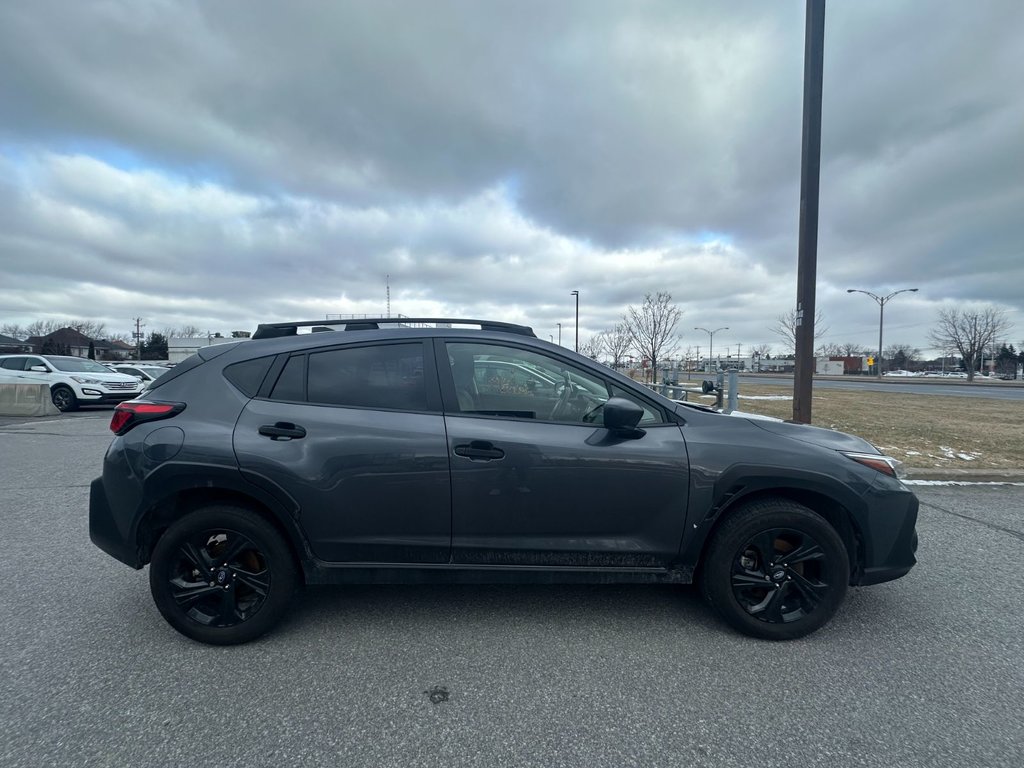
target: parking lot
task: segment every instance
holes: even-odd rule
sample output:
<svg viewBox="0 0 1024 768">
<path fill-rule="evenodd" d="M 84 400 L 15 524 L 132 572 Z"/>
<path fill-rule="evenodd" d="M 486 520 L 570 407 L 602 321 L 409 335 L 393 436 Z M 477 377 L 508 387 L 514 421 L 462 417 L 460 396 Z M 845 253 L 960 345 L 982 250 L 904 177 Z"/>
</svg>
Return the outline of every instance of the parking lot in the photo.
<svg viewBox="0 0 1024 768">
<path fill-rule="evenodd" d="M 150 600 L 146 571 L 131 571 L 90 544 L 87 529 L 88 488 L 109 442 L 109 411 L 98 410 L 50 420 L 0 422 L 0 610 L 0 766 L 279 766 L 791 766 L 1019 766 L 1024 737 L 1024 486 L 921 487 L 920 564 L 904 580 L 852 592 L 832 624 L 802 641 L 773 645 L 737 635 L 720 624 L 689 588 L 662 586 L 371 586 L 307 589 L 284 626 L 256 644 L 230 648 L 207 647 L 185 640 L 164 623 Z"/>
</svg>

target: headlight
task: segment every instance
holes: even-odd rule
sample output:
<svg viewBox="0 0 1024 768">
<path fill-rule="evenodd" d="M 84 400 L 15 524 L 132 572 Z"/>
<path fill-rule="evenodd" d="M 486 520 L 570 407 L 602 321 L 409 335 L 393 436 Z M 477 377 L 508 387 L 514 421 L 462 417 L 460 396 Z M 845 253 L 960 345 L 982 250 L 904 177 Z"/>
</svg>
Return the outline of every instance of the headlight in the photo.
<svg viewBox="0 0 1024 768">
<path fill-rule="evenodd" d="M 83 384 L 101 385 L 104 383 L 101 381 L 96 379 L 85 377 L 75 376 L 70 377 L 77 382 Z"/>
<path fill-rule="evenodd" d="M 865 466 L 895 478 L 901 479 L 906 476 L 903 463 L 896 459 L 885 455 L 853 452 L 842 452 L 845 456 Z"/>
</svg>

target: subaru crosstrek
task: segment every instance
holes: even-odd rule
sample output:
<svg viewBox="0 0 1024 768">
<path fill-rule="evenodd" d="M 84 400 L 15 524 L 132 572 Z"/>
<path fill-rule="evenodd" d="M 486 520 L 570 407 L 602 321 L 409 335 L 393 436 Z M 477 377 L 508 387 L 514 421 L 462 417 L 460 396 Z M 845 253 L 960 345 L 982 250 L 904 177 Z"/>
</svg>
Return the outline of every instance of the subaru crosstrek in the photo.
<svg viewBox="0 0 1024 768">
<path fill-rule="evenodd" d="M 192 639 L 215 644 L 243 643 L 265 633 L 283 617 L 298 586 L 314 583 L 447 582 L 699 582 L 703 595 L 728 624 L 760 639 L 803 637 L 828 622 L 851 585 L 869 585 L 901 577 L 915 565 L 917 499 L 898 477 L 898 464 L 858 437 L 806 425 L 738 417 L 670 400 L 590 359 L 537 339 L 529 328 L 505 323 L 426 319 L 299 322 L 261 325 L 250 341 L 207 347 L 155 381 L 144 397 L 117 406 L 110 427 L 115 434 L 90 499 L 90 537 L 104 552 L 137 569 L 147 564 L 154 603 L 171 626 Z"/>
</svg>

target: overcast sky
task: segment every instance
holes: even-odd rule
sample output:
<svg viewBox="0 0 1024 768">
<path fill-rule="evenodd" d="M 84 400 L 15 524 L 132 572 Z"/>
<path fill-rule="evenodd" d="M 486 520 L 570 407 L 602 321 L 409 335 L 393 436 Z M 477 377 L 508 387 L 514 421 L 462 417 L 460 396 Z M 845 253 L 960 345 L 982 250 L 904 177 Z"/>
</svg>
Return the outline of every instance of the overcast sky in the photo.
<svg viewBox="0 0 1024 768">
<path fill-rule="evenodd" d="M 0 5 L 0 324 L 70 317 L 102 320 L 112 332 L 128 333 L 137 315 L 152 329 L 188 324 L 225 333 L 271 320 L 314 319 L 329 313 L 385 313 L 385 275 L 390 275 L 392 314 L 482 317 L 527 323 L 544 339 L 562 323 L 564 344 L 572 344 L 575 289 L 580 291 L 580 341 L 613 324 L 648 292 L 669 291 L 683 310 L 682 348 L 708 342 L 693 326 L 730 327 L 715 336 L 716 345 L 780 344 L 768 329 L 779 314 L 795 306 L 800 162 L 804 4 L 795 0 L 772 2 L 384 2 L 107 0 L 102 2 L 35 1 Z M 1015 345 L 1024 335 L 1024 2 L 833 0 L 827 8 L 817 298 L 831 342 L 877 344 L 878 306 L 850 287 L 881 293 L 916 286 L 886 307 L 886 340 L 928 348 L 927 333 L 942 306 L 991 303 L 1007 309 Z"/>
</svg>

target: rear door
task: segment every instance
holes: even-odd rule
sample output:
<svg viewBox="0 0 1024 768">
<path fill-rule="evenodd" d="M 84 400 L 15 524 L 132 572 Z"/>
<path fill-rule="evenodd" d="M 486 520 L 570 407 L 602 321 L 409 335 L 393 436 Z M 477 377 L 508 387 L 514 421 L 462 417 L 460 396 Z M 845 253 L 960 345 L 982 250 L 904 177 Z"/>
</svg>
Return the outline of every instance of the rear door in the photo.
<svg viewBox="0 0 1024 768">
<path fill-rule="evenodd" d="M 236 424 L 234 446 L 242 470 L 280 487 L 298 502 L 301 525 L 317 558 L 332 562 L 441 563 L 449 561 L 451 540 L 451 501 L 447 443 L 433 356 L 425 354 L 423 341 L 353 345 L 293 354 L 275 364 L 259 396 L 249 401 Z"/>
</svg>

